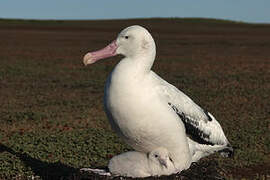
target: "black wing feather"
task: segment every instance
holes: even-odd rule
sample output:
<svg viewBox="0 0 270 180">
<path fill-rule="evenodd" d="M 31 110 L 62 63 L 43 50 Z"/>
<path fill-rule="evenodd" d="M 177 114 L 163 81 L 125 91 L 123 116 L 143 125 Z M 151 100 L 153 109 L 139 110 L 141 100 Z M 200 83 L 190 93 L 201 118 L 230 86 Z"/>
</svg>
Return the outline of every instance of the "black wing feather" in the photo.
<svg viewBox="0 0 270 180">
<path fill-rule="evenodd" d="M 176 106 L 175 107 L 172 103 L 168 103 L 177 114 L 180 118 L 184 124 L 186 130 L 186 134 L 194 141 L 200 144 L 211 145 L 215 145 L 209 141 L 209 134 L 207 134 L 198 128 L 199 124 L 197 121 L 192 120 L 192 119 L 187 117 L 184 113 L 179 111 Z M 204 111 L 206 115 L 207 116 L 209 121 L 212 121 L 212 118 L 208 115 L 207 111 Z"/>
</svg>

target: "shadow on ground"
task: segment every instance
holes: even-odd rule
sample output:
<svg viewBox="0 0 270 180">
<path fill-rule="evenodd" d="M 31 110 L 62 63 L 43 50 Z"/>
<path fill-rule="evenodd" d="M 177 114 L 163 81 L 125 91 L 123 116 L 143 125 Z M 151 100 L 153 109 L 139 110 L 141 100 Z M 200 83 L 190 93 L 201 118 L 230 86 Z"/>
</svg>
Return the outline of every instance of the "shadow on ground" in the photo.
<svg viewBox="0 0 270 180">
<path fill-rule="evenodd" d="M 64 164 L 60 162 L 52 163 L 42 161 L 38 159 L 36 159 L 30 156 L 26 153 L 22 153 L 16 152 L 12 149 L 0 143 L 0 152 L 8 152 L 17 157 L 26 165 L 24 166 L 31 168 L 31 169 L 34 173 L 34 177 L 30 179 L 34 179 L 50 180 L 57 179 L 75 179 L 75 175 L 78 174 L 79 170 L 70 166 Z"/>
</svg>

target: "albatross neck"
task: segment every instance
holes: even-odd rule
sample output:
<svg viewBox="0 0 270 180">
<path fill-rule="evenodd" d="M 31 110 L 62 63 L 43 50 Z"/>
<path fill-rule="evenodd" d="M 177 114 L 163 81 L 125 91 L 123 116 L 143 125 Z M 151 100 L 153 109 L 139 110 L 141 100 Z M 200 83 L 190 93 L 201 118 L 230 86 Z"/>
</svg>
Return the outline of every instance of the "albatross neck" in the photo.
<svg viewBox="0 0 270 180">
<path fill-rule="evenodd" d="M 129 62 L 130 60 L 130 66 L 134 67 L 136 71 L 136 73 L 141 73 L 142 75 L 147 74 L 150 72 L 154 62 L 155 61 L 156 53 L 155 45 L 150 49 L 146 50 L 142 50 L 137 53 L 135 55 L 128 57 L 124 58 L 127 59 Z"/>
</svg>

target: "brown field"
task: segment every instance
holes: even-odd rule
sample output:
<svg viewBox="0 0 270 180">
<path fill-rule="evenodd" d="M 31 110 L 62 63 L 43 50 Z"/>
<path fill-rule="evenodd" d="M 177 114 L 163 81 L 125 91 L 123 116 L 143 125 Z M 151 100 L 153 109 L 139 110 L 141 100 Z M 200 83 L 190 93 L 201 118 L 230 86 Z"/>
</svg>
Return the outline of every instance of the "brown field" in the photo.
<svg viewBox="0 0 270 180">
<path fill-rule="evenodd" d="M 0 20 L 0 124 L 0 178 L 14 177 L 34 175 L 43 178 L 50 177 L 51 168 L 58 162 L 67 168 L 59 167 L 63 171 L 69 168 L 73 170 L 84 167 L 93 166 L 105 166 L 111 156 L 128 149 L 122 142 L 118 141 L 108 124 L 102 106 L 103 89 L 106 78 L 113 67 L 120 60 L 120 56 L 101 61 L 88 67 L 83 67 L 82 58 L 85 53 L 91 50 L 95 50 L 103 47 L 116 38 L 118 32 L 127 26 L 138 24 L 147 28 L 154 37 L 157 47 L 157 57 L 153 69 L 158 74 L 190 96 L 193 100 L 212 113 L 220 122 L 229 140 L 236 150 L 234 159 L 225 159 L 216 154 L 204 159 L 203 163 L 212 161 L 218 164 L 220 174 L 227 179 L 270 179 L 270 29 L 270 25 L 256 24 L 247 24 L 215 20 L 189 19 L 136 19 L 134 20 L 97 21 L 34 21 Z M 93 138 L 96 134 L 101 138 L 106 139 L 106 143 Z M 71 158 L 70 154 L 76 154 L 83 152 L 75 158 Z M 42 171 L 34 166 L 40 166 L 47 174 Z M 93 146 L 105 148 L 96 150 Z M 54 135 L 56 140 L 49 139 Z M 106 131 L 107 135 L 99 134 Z M 59 176 L 66 176 L 65 172 Z M 38 142 L 42 142 L 42 148 Z"/>
</svg>

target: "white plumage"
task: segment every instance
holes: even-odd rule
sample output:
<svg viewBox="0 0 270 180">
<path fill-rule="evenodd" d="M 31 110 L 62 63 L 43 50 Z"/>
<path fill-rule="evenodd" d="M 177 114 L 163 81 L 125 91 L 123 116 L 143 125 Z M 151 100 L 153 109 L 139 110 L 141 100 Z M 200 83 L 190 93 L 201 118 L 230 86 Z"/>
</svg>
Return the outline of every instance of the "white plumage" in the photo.
<svg viewBox="0 0 270 180">
<path fill-rule="evenodd" d="M 164 175 L 169 175 L 177 172 L 176 168 L 175 168 L 173 163 L 170 159 L 170 157 L 169 153 L 166 148 L 161 147 L 152 151 L 148 154 L 147 154 L 140 152 L 134 151 L 130 151 L 113 157 L 110 161 L 108 167 L 112 175 L 118 176 L 137 177 L 159 176 Z"/>
<path fill-rule="evenodd" d="M 192 161 L 196 161 L 205 156 L 218 151 L 222 152 L 226 154 L 231 154 L 232 150 L 226 138 L 220 125 L 212 115 L 195 104 L 191 99 L 178 89 L 161 78 L 151 70 L 152 65 L 155 59 L 156 51 L 155 43 L 151 35 L 145 28 L 135 25 L 124 29 L 112 43 L 103 49 L 95 52 L 91 52 L 85 55 L 84 60 L 85 65 L 93 63 L 100 59 L 120 54 L 125 56 L 116 66 L 110 75 L 106 83 L 104 100 L 105 110 L 112 128 L 130 145 L 137 151 L 147 153 L 152 151 L 161 146 L 166 148 L 170 152 L 172 160 L 176 168 L 180 171 L 189 167 Z"/>
</svg>

